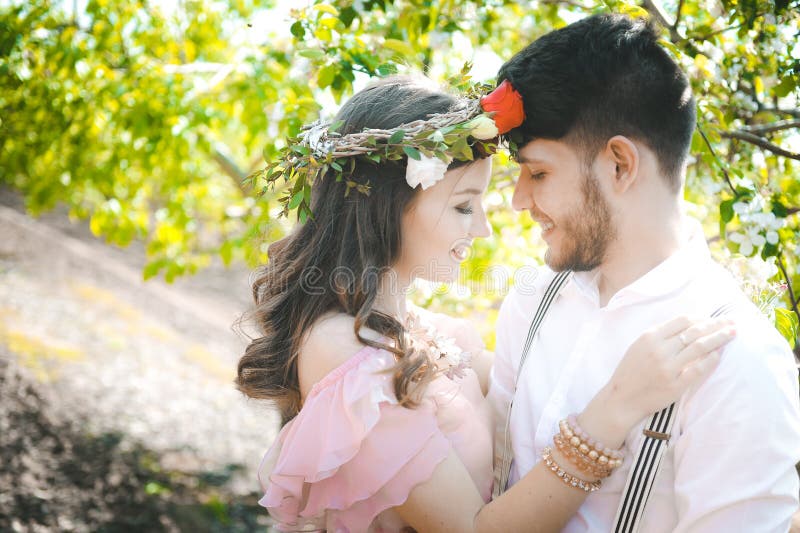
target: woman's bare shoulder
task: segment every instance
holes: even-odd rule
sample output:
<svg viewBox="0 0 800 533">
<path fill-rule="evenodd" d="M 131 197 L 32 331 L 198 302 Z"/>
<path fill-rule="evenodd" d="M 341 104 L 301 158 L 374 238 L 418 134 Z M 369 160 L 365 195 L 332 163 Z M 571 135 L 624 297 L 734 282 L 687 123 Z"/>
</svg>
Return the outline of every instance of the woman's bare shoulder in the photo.
<svg viewBox="0 0 800 533">
<path fill-rule="evenodd" d="M 364 348 L 364 344 L 359 341 L 354 332 L 355 318 L 344 313 L 329 313 L 318 319 L 305 335 L 300 348 L 298 358 L 298 372 L 302 397 L 319 381 L 332 371 L 344 363 L 355 354 Z M 362 328 L 361 335 L 366 338 L 375 340 L 381 336 L 374 331 Z"/>
</svg>

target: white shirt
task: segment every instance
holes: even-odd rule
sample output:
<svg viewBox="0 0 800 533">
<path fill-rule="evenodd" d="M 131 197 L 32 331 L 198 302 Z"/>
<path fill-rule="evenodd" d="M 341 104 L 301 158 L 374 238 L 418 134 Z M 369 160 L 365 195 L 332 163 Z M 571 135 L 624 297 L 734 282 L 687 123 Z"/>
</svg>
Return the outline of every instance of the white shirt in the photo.
<svg viewBox="0 0 800 533">
<path fill-rule="evenodd" d="M 698 224 L 694 235 L 685 246 L 652 270 L 613 296 L 605 307 L 600 307 L 595 273 L 575 273 L 563 287 L 532 344 L 516 390 L 510 423 L 514 460 L 509 480 L 512 485 L 540 460 L 543 448 L 550 445 L 560 420 L 581 411 L 608 380 L 631 343 L 647 329 L 682 314 L 710 315 L 725 303 L 736 302 L 735 311 L 727 315 L 736 321 L 737 337 L 725 348 L 718 368 L 698 389 L 687 392 L 677 404 L 672 434 L 642 520 L 641 532 L 787 532 L 792 514 L 797 510 L 799 485 L 795 465 L 800 459 L 800 412 L 797 369 L 790 348 L 768 321 L 742 294 L 732 277 L 712 260 Z M 554 273 L 543 266 L 534 282 L 514 288 L 505 299 L 498 316 L 496 353 L 489 394 L 497 419 L 504 422 L 529 324 Z M 563 531 L 610 531 L 633 457 L 641 446 L 644 420 L 626 438 L 626 462 L 587 499 Z"/>
</svg>

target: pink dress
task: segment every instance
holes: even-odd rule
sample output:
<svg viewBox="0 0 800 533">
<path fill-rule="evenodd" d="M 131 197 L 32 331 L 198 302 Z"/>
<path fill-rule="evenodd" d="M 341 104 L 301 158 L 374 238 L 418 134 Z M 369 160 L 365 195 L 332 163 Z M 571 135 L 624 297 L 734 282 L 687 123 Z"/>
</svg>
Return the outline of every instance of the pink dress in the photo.
<svg viewBox="0 0 800 533">
<path fill-rule="evenodd" d="M 283 531 L 374 532 L 398 532 L 407 526 L 392 508 L 402 504 L 415 486 L 429 479 L 435 467 L 453 450 L 463 462 L 484 500 L 490 501 L 492 487 L 492 427 L 491 412 L 482 394 L 476 374 L 470 368 L 459 378 L 438 377 L 427 387 L 423 400 L 417 408 L 409 409 L 399 405 L 394 394 L 392 373 L 384 371 L 394 367 L 394 356 L 389 352 L 371 347 L 364 347 L 314 385 L 298 415 L 283 428 L 262 462 L 258 475 L 265 494 L 260 500 Z M 461 341 L 469 332 L 450 329 L 447 333 L 456 338 L 460 345 L 471 344 Z"/>
</svg>

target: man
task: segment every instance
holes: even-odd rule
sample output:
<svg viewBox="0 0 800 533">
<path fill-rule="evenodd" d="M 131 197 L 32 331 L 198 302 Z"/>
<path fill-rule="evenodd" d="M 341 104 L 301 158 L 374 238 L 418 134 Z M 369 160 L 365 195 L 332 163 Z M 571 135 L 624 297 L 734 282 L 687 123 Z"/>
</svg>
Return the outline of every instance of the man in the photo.
<svg viewBox="0 0 800 533">
<path fill-rule="evenodd" d="M 800 414 L 797 371 L 789 347 L 757 309 L 742 295 L 731 276 L 712 260 L 698 224 L 682 215 L 681 202 L 686 161 L 695 122 L 695 105 L 686 76 L 657 42 L 657 33 L 648 23 L 622 16 L 605 15 L 588 18 L 546 35 L 522 50 L 501 68 L 497 82 L 508 80 L 522 96 L 527 120 L 510 134 L 517 144 L 520 172 L 512 200 L 515 210 L 527 210 L 540 225 L 547 246 L 546 264 L 533 287 L 515 287 L 504 302 L 498 318 L 496 356 L 489 396 L 501 421 L 513 395 L 510 431 L 513 455 L 509 484 L 513 484 L 540 460 L 543 448 L 550 446 L 560 420 L 581 410 L 608 379 L 631 342 L 650 327 L 681 314 L 708 316 L 724 306 L 736 322 L 737 338 L 725 348 L 715 374 L 676 403 L 674 425 L 641 522 L 641 532 L 682 531 L 787 531 L 799 499 L 795 464 L 800 458 Z M 624 449 L 626 462 L 592 494 L 565 527 L 565 531 L 611 531 L 631 465 L 643 440 L 644 421 L 628 435 Z M 531 346 L 517 383 L 516 375 L 531 320 L 555 271 L 575 271 L 560 291 Z"/>
</svg>

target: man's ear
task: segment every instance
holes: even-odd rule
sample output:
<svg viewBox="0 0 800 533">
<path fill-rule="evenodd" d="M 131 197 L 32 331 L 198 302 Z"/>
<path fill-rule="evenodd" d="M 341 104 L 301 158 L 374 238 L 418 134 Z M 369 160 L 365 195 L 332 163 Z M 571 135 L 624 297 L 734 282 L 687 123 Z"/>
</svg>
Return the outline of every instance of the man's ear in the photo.
<svg viewBox="0 0 800 533">
<path fill-rule="evenodd" d="M 617 135 L 608 140 L 605 150 L 605 155 L 614 168 L 613 189 L 618 193 L 622 193 L 628 190 L 637 180 L 640 161 L 640 153 L 635 143 L 625 136 Z"/>
</svg>

